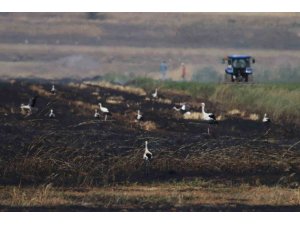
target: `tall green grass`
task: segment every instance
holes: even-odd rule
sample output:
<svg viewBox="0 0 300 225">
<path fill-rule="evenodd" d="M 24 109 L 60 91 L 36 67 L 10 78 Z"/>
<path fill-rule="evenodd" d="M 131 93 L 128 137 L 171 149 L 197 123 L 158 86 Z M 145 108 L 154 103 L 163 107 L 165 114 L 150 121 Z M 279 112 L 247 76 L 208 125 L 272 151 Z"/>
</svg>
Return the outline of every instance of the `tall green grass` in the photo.
<svg viewBox="0 0 300 225">
<path fill-rule="evenodd" d="M 177 90 L 185 92 L 195 98 L 199 98 L 206 99 L 214 103 L 218 103 L 224 106 L 225 109 L 237 108 L 241 110 L 245 110 L 250 113 L 255 113 L 262 114 L 266 113 L 276 122 L 300 124 L 300 83 L 273 83 L 244 85 L 232 84 L 198 83 L 200 82 L 187 81 L 181 82 L 168 80 L 164 81 L 141 77 L 133 77 L 129 80 L 127 76 L 127 84 L 143 88 L 149 91 L 158 88 L 161 90 Z M 114 79 L 123 80 L 117 76 L 114 76 Z M 112 76 L 109 81 L 113 81 Z"/>
<path fill-rule="evenodd" d="M 241 110 L 246 110 L 247 112 L 263 114 L 266 113 L 275 121 L 279 122 L 300 124 L 300 83 L 266 84 L 244 85 L 216 84 L 209 83 L 189 82 L 161 81 L 146 78 L 138 78 L 131 83 L 137 86 L 147 89 L 153 89 L 157 87 L 164 89 L 170 89 L 183 91 L 195 98 L 200 98 L 207 99 L 214 103 L 218 103 L 229 109 L 232 108 L 237 108 Z"/>
<path fill-rule="evenodd" d="M 213 102 L 221 103 L 222 104 L 227 105 L 227 107 L 243 109 L 249 112 L 253 112 L 261 114 L 268 113 L 274 121 L 282 122 L 286 123 L 287 122 L 300 124 L 300 84 L 281 84 L 261 84 L 259 85 L 217 85 L 213 94 L 209 99 Z"/>
<path fill-rule="evenodd" d="M 129 83 L 136 86 L 141 87 L 147 90 L 153 90 L 156 88 L 158 88 L 162 90 L 176 90 L 183 91 L 190 95 L 194 97 L 205 97 L 205 98 L 212 95 L 215 91 L 216 84 L 209 83 L 187 82 L 182 82 L 166 80 L 166 81 L 155 80 L 148 78 L 138 78 Z"/>
</svg>

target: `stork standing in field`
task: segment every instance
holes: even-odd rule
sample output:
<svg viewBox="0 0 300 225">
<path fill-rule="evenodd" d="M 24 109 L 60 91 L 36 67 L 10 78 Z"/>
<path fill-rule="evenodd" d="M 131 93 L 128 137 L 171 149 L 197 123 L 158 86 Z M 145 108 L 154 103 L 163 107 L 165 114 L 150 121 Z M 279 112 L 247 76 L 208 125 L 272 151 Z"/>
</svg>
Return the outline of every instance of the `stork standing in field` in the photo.
<svg viewBox="0 0 300 225">
<path fill-rule="evenodd" d="M 152 158 L 152 154 L 148 149 L 148 141 L 145 141 L 145 150 L 143 156 L 144 161 L 145 163 L 146 173 L 148 176 L 149 172 L 150 161 Z"/>
<path fill-rule="evenodd" d="M 111 115 L 111 114 L 108 109 L 108 108 L 102 106 L 102 103 L 99 103 L 100 111 L 105 114 L 105 122 L 107 119 L 107 115 Z"/>
<path fill-rule="evenodd" d="M 22 103 L 20 107 L 22 112 L 27 111 L 28 116 L 29 115 L 31 114 L 33 109 L 35 106 L 37 98 L 37 96 L 30 98 L 29 103 L 26 105 Z"/>
<path fill-rule="evenodd" d="M 182 103 L 180 104 L 181 106 L 181 110 L 184 112 L 186 112 L 187 108 L 186 103 Z"/>
<path fill-rule="evenodd" d="M 270 125 L 271 121 L 269 117 L 268 117 L 266 113 L 265 113 L 263 118 L 262 121 L 264 125 L 265 129 L 265 135 L 264 133 L 265 137 L 270 131 L 271 130 Z"/>
<path fill-rule="evenodd" d="M 100 118 L 100 114 L 97 109 L 95 109 L 94 118 Z"/>
<path fill-rule="evenodd" d="M 51 109 L 49 114 L 49 118 L 55 118 L 55 113 L 54 115 L 53 109 Z"/>
<path fill-rule="evenodd" d="M 269 124 L 271 121 L 269 117 L 268 118 L 266 113 L 265 113 L 263 118 L 262 121 L 264 124 Z"/>
<path fill-rule="evenodd" d="M 146 161 L 150 161 L 152 158 L 152 153 L 149 151 L 148 146 L 148 141 L 145 141 L 145 151 L 143 157 L 144 160 Z"/>
<path fill-rule="evenodd" d="M 56 89 L 54 84 L 53 84 L 50 92 L 54 95 L 56 94 Z"/>
<path fill-rule="evenodd" d="M 137 121 L 141 121 L 143 118 L 142 113 L 141 115 L 140 110 L 138 110 L 137 113 Z"/>
<path fill-rule="evenodd" d="M 156 88 L 154 93 L 152 93 L 152 96 L 153 98 L 157 98 L 158 96 L 158 89 Z"/>
<path fill-rule="evenodd" d="M 201 103 L 202 111 L 202 119 L 206 121 L 208 121 L 209 124 L 217 123 L 215 115 L 212 113 L 206 113 L 205 110 L 205 103 Z M 210 124 L 209 126 L 208 124 L 207 131 L 207 133 L 210 137 L 211 133 Z"/>
<path fill-rule="evenodd" d="M 210 123 L 218 122 L 216 120 L 216 119 L 215 115 L 212 113 L 206 113 L 205 110 L 205 103 L 201 103 L 202 111 L 202 116 L 203 120 L 208 121 Z"/>
</svg>

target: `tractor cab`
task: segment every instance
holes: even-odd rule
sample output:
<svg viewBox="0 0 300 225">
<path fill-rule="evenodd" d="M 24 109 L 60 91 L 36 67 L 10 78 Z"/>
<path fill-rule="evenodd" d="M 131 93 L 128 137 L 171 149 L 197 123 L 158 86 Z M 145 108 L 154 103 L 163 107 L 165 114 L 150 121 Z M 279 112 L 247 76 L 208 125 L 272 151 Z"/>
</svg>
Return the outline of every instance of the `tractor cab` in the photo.
<svg viewBox="0 0 300 225">
<path fill-rule="evenodd" d="M 225 81 L 238 82 L 243 82 L 253 81 L 253 70 L 251 67 L 252 62 L 253 64 L 255 63 L 255 59 L 250 56 L 246 55 L 230 55 L 224 58 L 223 59 L 223 63 L 224 65 L 227 61 L 227 67 L 225 70 Z"/>
</svg>

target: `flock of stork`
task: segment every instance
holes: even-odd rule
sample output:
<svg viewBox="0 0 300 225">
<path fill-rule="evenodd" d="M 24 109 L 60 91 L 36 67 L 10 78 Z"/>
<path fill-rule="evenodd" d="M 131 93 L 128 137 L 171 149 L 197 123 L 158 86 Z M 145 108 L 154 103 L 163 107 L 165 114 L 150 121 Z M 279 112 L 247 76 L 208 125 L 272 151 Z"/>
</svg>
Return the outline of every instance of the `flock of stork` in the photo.
<svg viewBox="0 0 300 225">
<path fill-rule="evenodd" d="M 37 97 L 38 96 L 35 96 L 30 99 L 28 104 L 27 105 L 23 104 L 22 103 L 20 107 L 22 112 L 26 111 L 28 116 L 32 113 L 35 108 Z M 201 103 L 202 113 L 202 119 L 210 124 L 213 123 L 217 123 L 216 117 L 213 113 L 209 113 L 205 112 L 205 103 Z M 180 112 L 183 114 L 191 114 L 186 104 L 184 103 L 180 103 L 181 107 L 178 107 L 174 106 L 173 109 L 178 112 Z M 148 141 L 145 141 L 145 150 L 143 155 L 143 159 L 148 162 L 152 159 L 152 153 L 149 151 L 148 146 Z M 102 103 L 99 103 L 99 108 L 101 112 L 105 116 L 104 121 L 108 120 L 107 119 L 107 116 L 111 114 L 108 108 L 102 106 Z M 262 120 L 263 123 L 267 124 L 271 122 L 270 118 L 268 118 L 266 112 Z M 139 109 L 137 112 L 136 121 L 140 121 L 143 119 L 143 115 L 141 113 Z M 156 87 L 155 92 L 151 94 L 153 99 L 157 99 L 158 97 L 158 90 Z M 54 96 L 57 92 L 57 91 L 54 84 L 50 91 Z M 53 109 L 50 109 L 49 118 L 55 118 L 55 115 Z M 100 118 L 101 114 L 99 113 L 97 109 L 95 109 L 94 118 Z M 209 126 L 208 128 L 208 135 L 209 133 Z"/>
</svg>

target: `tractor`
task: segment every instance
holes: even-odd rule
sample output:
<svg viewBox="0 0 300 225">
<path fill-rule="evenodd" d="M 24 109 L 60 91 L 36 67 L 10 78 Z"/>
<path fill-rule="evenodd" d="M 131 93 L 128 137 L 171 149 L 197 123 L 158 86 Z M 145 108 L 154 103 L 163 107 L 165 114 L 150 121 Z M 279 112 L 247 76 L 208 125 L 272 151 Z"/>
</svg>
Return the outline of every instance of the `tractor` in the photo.
<svg viewBox="0 0 300 225">
<path fill-rule="evenodd" d="M 225 82 L 252 82 L 253 80 L 253 70 L 251 67 L 251 63 L 254 64 L 256 60 L 252 57 L 247 55 L 230 55 L 224 58 L 223 59 L 223 63 L 224 65 L 227 61 L 227 67 L 225 70 Z"/>
</svg>

